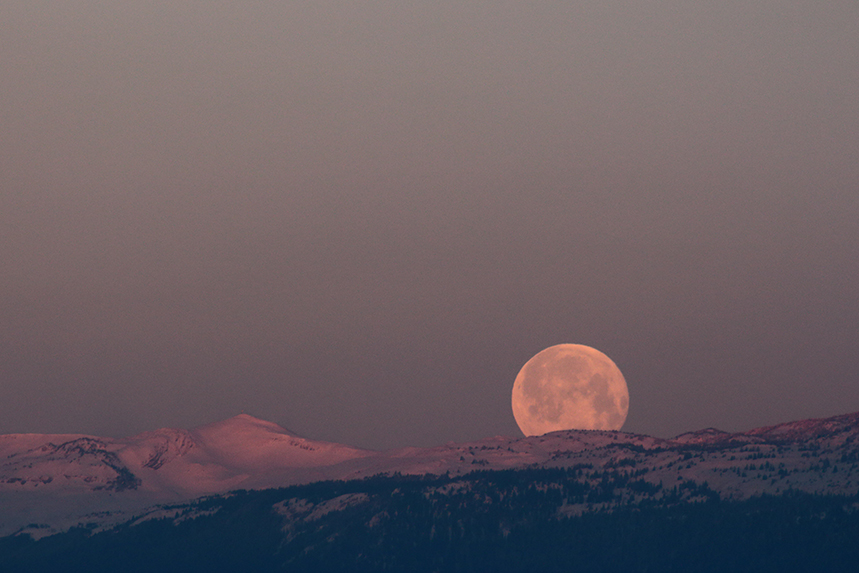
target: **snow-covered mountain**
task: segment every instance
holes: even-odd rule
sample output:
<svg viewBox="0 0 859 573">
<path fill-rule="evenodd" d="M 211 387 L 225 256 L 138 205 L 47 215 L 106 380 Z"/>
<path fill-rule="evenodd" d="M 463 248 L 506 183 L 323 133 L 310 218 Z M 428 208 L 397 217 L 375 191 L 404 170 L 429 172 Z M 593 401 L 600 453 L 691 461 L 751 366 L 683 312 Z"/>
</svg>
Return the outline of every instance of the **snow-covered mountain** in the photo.
<svg viewBox="0 0 859 573">
<path fill-rule="evenodd" d="M 85 435 L 19 434 L 0 436 L 0 491 L 49 492 L 143 492 L 186 497 L 226 491 L 247 486 L 246 481 L 265 485 L 296 481 L 310 481 L 329 477 L 322 469 L 346 460 L 368 456 L 375 452 L 329 443 L 303 439 L 274 424 L 243 414 L 230 419 L 190 430 L 162 429 L 123 439 L 103 438 Z"/>
<path fill-rule="evenodd" d="M 724 497 L 742 499 L 753 495 L 797 490 L 818 493 L 859 493 L 859 413 L 823 419 L 799 421 L 732 434 L 710 428 L 666 439 L 620 432 L 598 431 L 566 431 L 525 438 L 494 437 L 474 442 L 427 448 L 408 448 L 379 452 L 298 437 L 278 425 L 245 415 L 190 430 L 162 429 L 122 439 L 70 434 L 16 434 L 0 436 L 0 536 L 20 531 L 45 534 L 84 522 L 107 524 L 125 519 L 147 507 L 236 490 L 278 487 L 329 479 L 355 479 L 383 473 L 461 475 L 476 470 L 575 467 L 631 473 L 648 482 L 665 485 L 690 482 L 704 483 Z"/>
</svg>

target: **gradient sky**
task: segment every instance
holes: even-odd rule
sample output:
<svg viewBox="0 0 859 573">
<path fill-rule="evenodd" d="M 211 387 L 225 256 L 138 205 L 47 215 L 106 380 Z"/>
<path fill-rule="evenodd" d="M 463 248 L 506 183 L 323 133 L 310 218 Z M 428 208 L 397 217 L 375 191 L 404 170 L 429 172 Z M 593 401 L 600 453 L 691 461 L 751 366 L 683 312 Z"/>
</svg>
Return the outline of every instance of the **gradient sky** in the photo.
<svg viewBox="0 0 859 573">
<path fill-rule="evenodd" d="M 246 412 L 309 437 L 380 449 L 518 434 L 509 397 L 519 367 L 544 347 L 567 342 L 591 345 L 613 358 L 628 380 L 631 407 L 624 430 L 666 437 L 711 425 L 728 431 L 859 410 L 859 3 L 854 0 L 531 2 L 497 0 L 413 1 L 28 0 L 0 5 L 0 432 L 75 432 L 122 437 L 164 426 L 189 428 Z"/>
</svg>

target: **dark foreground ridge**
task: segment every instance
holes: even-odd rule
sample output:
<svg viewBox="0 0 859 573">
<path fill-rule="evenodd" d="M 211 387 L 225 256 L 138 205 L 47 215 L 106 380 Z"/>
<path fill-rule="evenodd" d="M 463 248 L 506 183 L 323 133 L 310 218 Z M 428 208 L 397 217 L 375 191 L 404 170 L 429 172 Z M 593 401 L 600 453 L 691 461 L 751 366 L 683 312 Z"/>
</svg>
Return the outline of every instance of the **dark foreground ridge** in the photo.
<svg viewBox="0 0 859 573">
<path fill-rule="evenodd" d="M 733 501 L 724 499 L 704 483 L 681 481 L 657 485 L 640 478 L 633 469 L 581 467 L 476 472 L 463 476 L 388 476 L 349 481 L 330 481 L 278 489 L 236 492 L 173 506 L 96 534 L 85 527 L 33 541 L 28 535 L 0 538 L 0 571 L 371 571 L 375 570 L 448 571 L 855 571 L 859 556 L 859 495 L 814 495 L 794 491 Z"/>
</svg>

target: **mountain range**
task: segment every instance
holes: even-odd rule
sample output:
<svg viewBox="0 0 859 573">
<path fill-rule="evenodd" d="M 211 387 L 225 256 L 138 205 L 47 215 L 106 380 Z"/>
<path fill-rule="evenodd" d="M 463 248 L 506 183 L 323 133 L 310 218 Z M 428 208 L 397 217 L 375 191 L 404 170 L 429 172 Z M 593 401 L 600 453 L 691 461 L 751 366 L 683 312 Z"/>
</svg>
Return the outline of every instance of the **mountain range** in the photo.
<svg viewBox="0 0 859 573">
<path fill-rule="evenodd" d="M 8 434 L 0 437 L 0 536 L 27 534 L 36 539 L 82 525 L 97 531 L 144 516 L 157 516 L 201 496 L 215 496 L 238 490 L 261 490 L 332 480 L 359 480 L 378 475 L 458 477 L 477 471 L 528 470 L 585 470 L 583 480 L 623 475 L 627 480 L 597 502 L 582 498 L 580 503 L 559 503 L 558 514 L 568 516 L 624 504 L 646 496 L 675 495 L 679 483 L 686 501 L 710 494 L 730 501 L 793 492 L 828 495 L 859 495 L 859 412 L 829 418 L 802 420 L 733 434 L 709 428 L 666 439 L 624 432 L 571 430 L 524 438 L 496 437 L 429 448 L 410 447 L 386 451 L 375 451 L 302 438 L 275 424 L 245 414 L 190 430 L 161 429 L 121 439 L 75 434 Z M 347 497 L 322 508 L 325 512 L 348 506 L 355 500 Z M 301 508 L 285 507 L 280 512 L 299 512 Z"/>
</svg>

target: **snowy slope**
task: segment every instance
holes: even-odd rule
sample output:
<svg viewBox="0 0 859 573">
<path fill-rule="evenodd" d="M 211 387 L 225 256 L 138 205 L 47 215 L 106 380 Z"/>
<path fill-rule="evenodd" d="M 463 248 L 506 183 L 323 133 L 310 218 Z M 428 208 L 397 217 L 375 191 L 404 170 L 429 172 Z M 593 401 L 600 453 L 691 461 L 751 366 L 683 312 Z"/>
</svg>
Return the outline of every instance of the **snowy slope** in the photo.
<svg viewBox="0 0 859 573">
<path fill-rule="evenodd" d="M 288 472 L 302 473 L 305 468 L 323 468 L 346 460 L 368 456 L 374 452 L 342 445 L 301 438 L 274 424 L 243 414 L 230 419 L 190 430 L 161 430 L 117 441 L 117 455 L 141 480 L 142 491 L 167 492 L 188 496 L 216 493 L 238 488 L 269 487 L 290 482 Z M 259 479 L 263 475 L 275 476 L 269 481 Z"/>
<path fill-rule="evenodd" d="M 245 415 L 190 430 L 162 429 L 122 439 L 104 438 L 83 435 L 21 434 L 0 436 L 0 536 L 23 529 L 48 533 L 76 525 L 85 516 L 107 522 L 123 520 L 130 514 L 157 503 L 167 503 L 240 488 L 271 487 L 330 478 L 323 469 L 343 461 L 371 455 L 375 452 L 330 443 L 303 439 L 274 424 Z M 33 523 L 49 527 L 29 527 Z"/>
<path fill-rule="evenodd" d="M 45 534 L 83 522 L 95 522 L 103 526 L 124 519 L 146 507 L 239 489 L 276 487 L 329 479 L 354 479 L 382 473 L 462 475 L 476 470 L 495 470 L 537 467 L 587 467 L 592 480 L 607 472 L 629 473 L 654 484 L 705 483 L 725 497 L 737 498 L 795 490 L 825 493 L 859 493 L 859 413 L 824 419 L 799 421 L 732 434 L 710 428 L 684 434 L 670 440 L 620 432 L 596 431 L 567 431 L 526 438 L 495 437 L 468 443 L 453 443 L 431 448 L 408 448 L 379 452 L 301 438 L 275 424 L 244 415 L 190 430 L 162 429 L 122 439 L 77 435 L 20 434 L 0 436 L 0 535 L 21 531 Z"/>
<path fill-rule="evenodd" d="M 128 490 L 183 495 L 201 495 L 242 487 L 243 482 L 253 476 L 296 469 L 325 467 L 350 459 L 371 455 L 373 452 L 336 444 L 303 439 L 274 424 L 244 414 L 230 419 L 190 430 L 162 429 L 127 438 L 117 439 L 78 435 L 44 435 L 32 434 L 0 436 L 0 491 L 101 491 L 120 492 Z"/>
</svg>

